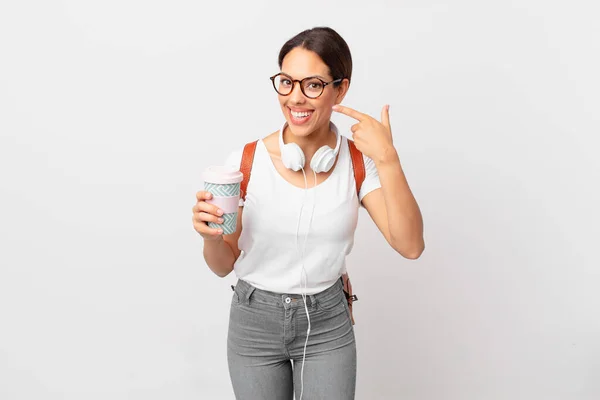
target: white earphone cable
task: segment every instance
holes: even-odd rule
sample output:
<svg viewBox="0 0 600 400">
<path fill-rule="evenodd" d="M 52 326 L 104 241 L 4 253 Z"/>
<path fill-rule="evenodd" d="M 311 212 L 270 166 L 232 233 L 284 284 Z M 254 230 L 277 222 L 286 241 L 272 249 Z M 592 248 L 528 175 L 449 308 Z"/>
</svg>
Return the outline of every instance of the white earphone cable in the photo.
<svg viewBox="0 0 600 400">
<path fill-rule="evenodd" d="M 316 203 L 316 188 L 317 180 L 316 173 L 313 169 L 314 183 L 313 191 L 314 195 L 312 208 L 308 226 L 303 245 L 302 253 L 300 254 L 302 263 L 301 280 L 304 286 L 302 295 L 308 322 L 308 326 L 306 340 L 304 345 L 302 366 L 301 371 L 301 389 L 300 400 L 302 400 L 303 392 L 303 376 L 306 354 L 307 345 L 311 327 L 310 318 L 306 300 L 307 276 L 304 264 L 304 256 L 306 248 L 307 239 L 310 229 Z M 308 188 L 306 174 L 303 167 L 302 169 L 305 183 L 305 194 L 304 199 L 306 199 Z M 300 220 L 299 218 L 296 239 L 296 246 L 298 251 L 298 239 Z M 300 216 L 301 217 L 302 210 L 305 202 L 303 200 Z"/>
</svg>

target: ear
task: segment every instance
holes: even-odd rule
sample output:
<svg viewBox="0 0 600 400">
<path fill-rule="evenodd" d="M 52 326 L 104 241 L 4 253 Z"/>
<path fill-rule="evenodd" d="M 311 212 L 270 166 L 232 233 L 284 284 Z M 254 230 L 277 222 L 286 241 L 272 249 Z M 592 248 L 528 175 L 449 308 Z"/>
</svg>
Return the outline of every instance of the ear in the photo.
<svg viewBox="0 0 600 400">
<path fill-rule="evenodd" d="M 342 82 L 340 84 L 337 89 L 338 92 L 336 96 L 335 104 L 341 104 L 343 100 L 348 91 L 350 82 L 347 78 L 344 78 Z"/>
</svg>

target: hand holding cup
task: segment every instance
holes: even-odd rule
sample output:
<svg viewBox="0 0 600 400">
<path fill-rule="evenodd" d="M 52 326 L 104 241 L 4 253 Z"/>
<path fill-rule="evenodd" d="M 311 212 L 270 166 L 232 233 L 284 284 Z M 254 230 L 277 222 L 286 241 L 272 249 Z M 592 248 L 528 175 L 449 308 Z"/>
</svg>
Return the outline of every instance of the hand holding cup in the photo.
<svg viewBox="0 0 600 400">
<path fill-rule="evenodd" d="M 214 240 L 218 239 L 223 235 L 223 231 L 222 227 L 213 228 L 209 226 L 209 222 L 216 225 L 224 223 L 223 212 L 218 206 L 205 202 L 212 199 L 212 194 L 207 191 L 200 191 L 196 194 L 197 202 L 192 209 L 193 215 L 193 225 L 195 230 L 206 240 Z"/>
<path fill-rule="evenodd" d="M 208 240 L 216 240 L 222 235 L 228 235 L 236 232 L 237 226 L 237 217 L 240 194 L 240 184 L 243 179 L 243 175 L 240 171 L 233 167 L 223 166 L 213 166 L 207 168 L 204 172 L 204 191 L 197 192 L 197 202 L 193 209 L 193 215 L 194 227 L 199 234 L 204 238 Z"/>
</svg>

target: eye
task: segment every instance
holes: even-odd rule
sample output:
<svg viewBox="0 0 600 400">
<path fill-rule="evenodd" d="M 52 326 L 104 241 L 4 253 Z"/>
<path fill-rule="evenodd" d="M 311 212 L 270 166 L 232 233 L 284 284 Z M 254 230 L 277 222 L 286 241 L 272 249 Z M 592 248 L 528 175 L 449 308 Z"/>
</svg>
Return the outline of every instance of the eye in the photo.
<svg viewBox="0 0 600 400">
<path fill-rule="evenodd" d="M 285 78 L 281 78 L 281 79 L 280 83 L 285 86 L 289 86 L 291 85 L 291 81 L 290 80 Z"/>
<path fill-rule="evenodd" d="M 322 82 L 318 79 L 313 78 L 305 82 L 305 90 L 306 90 L 314 94 L 317 94 L 321 92 L 323 88 L 323 86 Z"/>
</svg>

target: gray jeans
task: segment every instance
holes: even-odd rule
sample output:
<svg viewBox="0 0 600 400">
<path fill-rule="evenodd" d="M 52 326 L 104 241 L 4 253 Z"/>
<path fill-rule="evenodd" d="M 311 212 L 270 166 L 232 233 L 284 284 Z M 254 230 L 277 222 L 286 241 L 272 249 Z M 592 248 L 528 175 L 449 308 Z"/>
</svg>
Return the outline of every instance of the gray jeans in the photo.
<svg viewBox="0 0 600 400">
<path fill-rule="evenodd" d="M 296 399 L 300 400 L 301 384 L 300 380 L 308 322 L 302 296 L 297 294 L 281 294 L 258 289 L 243 280 L 238 280 L 234 290 L 231 307 L 227 343 L 228 367 L 235 395 L 237 400 L 292 400 L 295 391 Z M 333 286 L 319 293 L 306 297 L 311 325 L 311 329 L 306 350 L 306 359 L 304 367 L 302 400 L 353 400 L 355 395 L 357 357 L 354 331 L 347 302 L 342 289 L 342 281 L 338 280 Z"/>
</svg>

